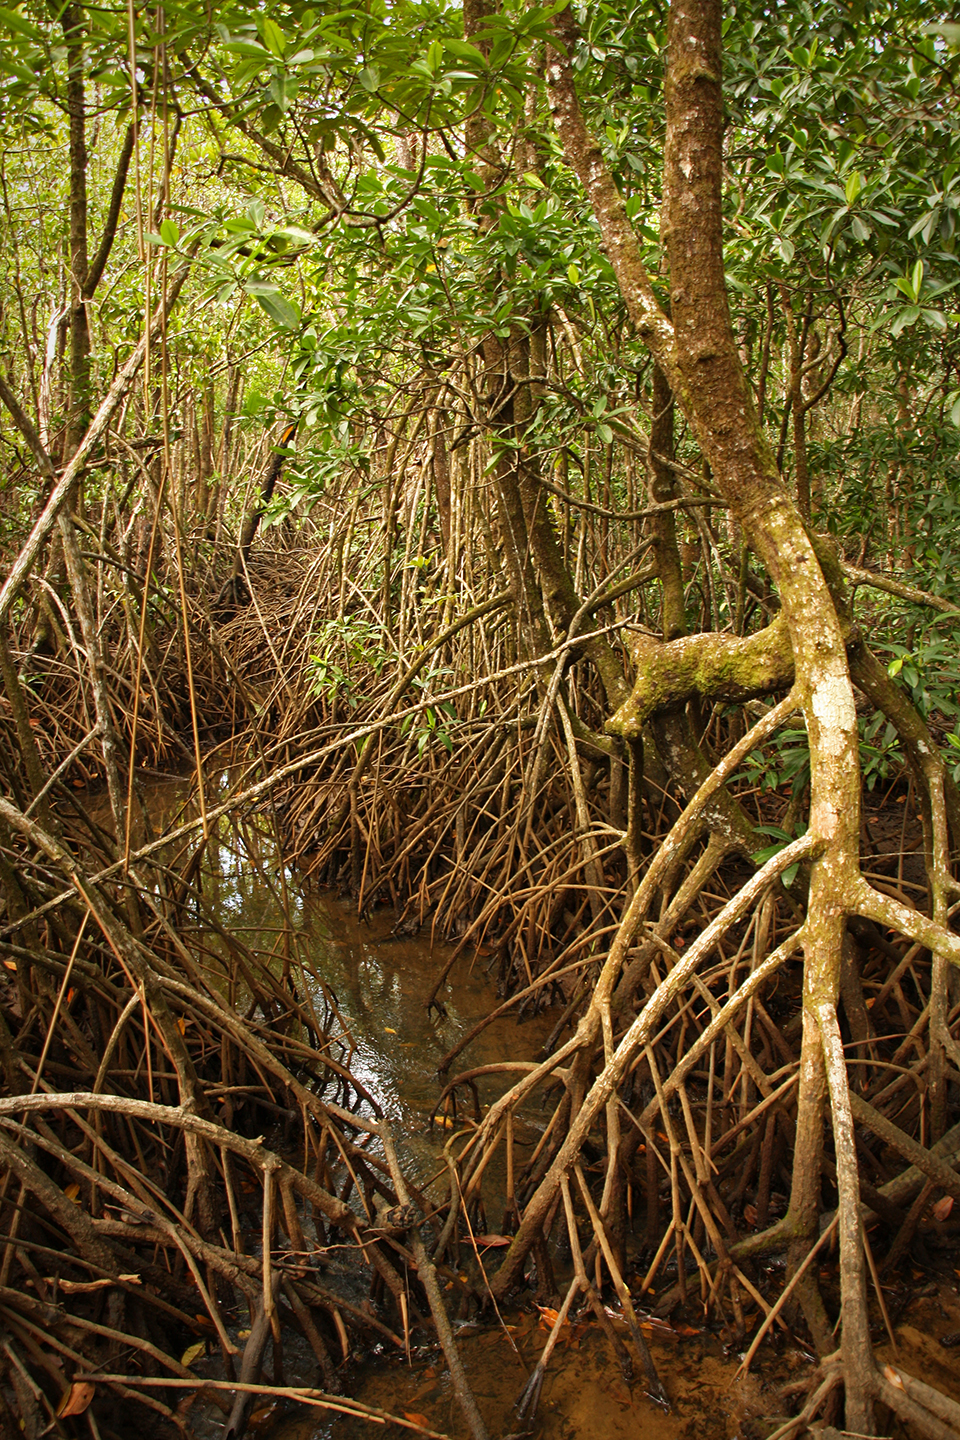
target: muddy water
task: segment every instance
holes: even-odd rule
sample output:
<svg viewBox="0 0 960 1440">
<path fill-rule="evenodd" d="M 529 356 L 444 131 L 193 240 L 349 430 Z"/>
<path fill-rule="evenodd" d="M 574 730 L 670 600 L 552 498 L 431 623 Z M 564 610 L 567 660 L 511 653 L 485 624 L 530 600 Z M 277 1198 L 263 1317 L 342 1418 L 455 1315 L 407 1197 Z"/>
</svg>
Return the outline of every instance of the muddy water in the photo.
<svg viewBox="0 0 960 1440">
<path fill-rule="evenodd" d="M 446 1170 L 440 1153 L 451 1134 L 429 1120 L 440 1096 L 437 1064 L 457 1040 L 500 1003 L 482 955 L 460 957 L 441 996 L 445 1013 L 427 1012 L 426 1002 L 451 951 L 447 946 L 431 947 L 428 934 L 413 939 L 392 937 L 393 915 L 385 910 L 361 921 L 348 901 L 299 887 L 294 874 L 283 871 L 265 818 L 240 832 L 221 821 L 206 848 L 200 881 L 206 908 L 253 950 L 281 957 L 285 911 L 319 1007 L 325 988 L 336 999 L 344 1061 L 393 1122 L 402 1162 L 410 1178 L 422 1186 Z M 758 1379 L 735 1380 L 737 1357 L 725 1354 L 721 1337 L 705 1332 L 682 1336 L 651 1319 L 650 1341 L 672 1408 L 667 1415 L 647 1398 L 640 1380 L 626 1381 L 595 1319 L 575 1316 L 556 1347 L 543 1386 L 534 1432 L 546 1440 L 613 1440 L 640 1435 L 647 1440 L 724 1440 L 770 1433 L 776 1412 Z M 503 1313 L 501 1322 L 458 1324 L 457 1337 L 465 1368 L 492 1437 L 505 1437 L 519 1427 L 513 1409 L 548 1338 L 546 1322 L 532 1301 L 525 1309 Z M 355 1354 L 344 1389 L 369 1406 L 405 1416 L 458 1440 L 465 1431 L 432 1330 L 416 1331 L 410 1358 L 381 1353 Z M 366 1440 L 382 1428 L 301 1408 L 268 1405 L 254 1412 L 249 1432 L 269 1440 Z M 556 1017 L 548 1012 L 519 1023 L 506 1017 L 485 1028 L 454 1065 L 463 1068 L 535 1058 Z M 172 827 L 190 801 L 182 780 L 156 778 L 146 787 L 149 807 L 155 829 Z M 283 1358 L 287 1384 L 321 1385 L 310 1348 L 294 1345 Z M 502 1180 L 493 1164 L 484 1175 L 489 1229 L 498 1229 Z M 507 1081 L 480 1080 L 480 1102 L 489 1103 Z M 534 1105 L 521 1118 L 530 1136 L 544 1121 Z M 390 1425 L 391 1438 L 416 1433 Z M 794 1364 L 806 1367 L 807 1359 L 797 1350 Z"/>
<path fill-rule="evenodd" d="M 448 946 L 430 947 L 429 938 L 392 938 L 393 913 L 385 910 L 360 923 L 349 904 L 315 892 L 303 899 L 304 934 L 309 937 L 311 963 L 336 994 L 340 1012 L 356 1045 L 349 1062 L 352 1073 L 374 1096 L 394 1123 L 400 1150 L 411 1179 L 420 1184 L 437 1171 L 437 1158 L 450 1134 L 443 1126 L 429 1123 L 441 1092 L 437 1076 L 437 1064 L 456 1042 L 501 1002 L 485 970 L 485 957 L 461 957 L 440 997 L 446 1014 L 427 1013 L 427 1003 L 440 970 L 452 953 Z M 553 1015 L 542 1014 L 519 1024 L 508 1016 L 491 1024 L 473 1041 L 454 1069 L 490 1065 L 506 1060 L 533 1059 L 553 1026 Z M 487 1103 L 504 1088 L 492 1077 L 479 1081 L 480 1103 Z M 538 1113 L 528 1112 L 527 1123 L 537 1126 Z"/>
<path fill-rule="evenodd" d="M 441 1092 L 437 1076 L 438 1063 L 459 1040 L 502 1002 L 487 972 L 489 957 L 467 954 L 460 958 L 430 1013 L 426 1006 L 440 972 L 454 953 L 449 945 L 431 946 L 428 928 L 415 938 L 393 936 L 393 911 L 381 910 L 360 920 L 354 905 L 328 891 L 302 888 L 289 867 L 283 869 L 266 815 L 239 830 L 222 820 L 211 835 L 203 857 L 200 882 L 205 907 L 227 929 L 263 957 L 291 955 L 295 977 L 297 954 L 305 961 L 303 980 L 311 988 L 318 1013 L 323 1013 L 325 996 L 333 998 L 339 1023 L 334 1024 L 340 1058 L 393 1122 L 400 1155 L 411 1180 L 421 1184 L 433 1175 L 454 1121 L 429 1122 Z M 542 1012 L 520 1022 L 505 1016 L 482 1031 L 453 1069 L 535 1058 L 554 1024 L 554 1015 Z M 182 779 L 156 776 L 143 788 L 154 830 L 170 828 L 192 810 L 191 795 Z M 493 1078 L 481 1078 L 478 1087 L 481 1103 L 488 1103 L 502 1089 Z M 539 1119 L 535 1106 L 524 1115 L 527 1125 L 538 1129 Z M 208 808 L 221 798 L 216 787 L 207 794 Z M 293 928 L 293 944 L 284 944 L 284 928 Z M 496 1190 L 495 1169 L 491 1172 L 491 1199 Z M 216 938 L 206 940 L 216 950 Z"/>
</svg>

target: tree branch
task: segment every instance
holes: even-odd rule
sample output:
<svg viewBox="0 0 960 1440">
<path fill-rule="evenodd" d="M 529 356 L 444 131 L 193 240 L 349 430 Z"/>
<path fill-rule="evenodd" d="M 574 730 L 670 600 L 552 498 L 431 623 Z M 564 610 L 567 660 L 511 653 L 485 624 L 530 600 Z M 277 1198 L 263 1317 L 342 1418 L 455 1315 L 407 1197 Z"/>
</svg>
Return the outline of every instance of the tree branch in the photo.
<svg viewBox="0 0 960 1440">
<path fill-rule="evenodd" d="M 82 288 L 82 297 L 88 300 L 93 296 L 101 278 L 113 245 L 138 126 L 135 121 L 128 125 L 119 157 L 101 241 L 94 259 L 89 264 Z"/>
</svg>

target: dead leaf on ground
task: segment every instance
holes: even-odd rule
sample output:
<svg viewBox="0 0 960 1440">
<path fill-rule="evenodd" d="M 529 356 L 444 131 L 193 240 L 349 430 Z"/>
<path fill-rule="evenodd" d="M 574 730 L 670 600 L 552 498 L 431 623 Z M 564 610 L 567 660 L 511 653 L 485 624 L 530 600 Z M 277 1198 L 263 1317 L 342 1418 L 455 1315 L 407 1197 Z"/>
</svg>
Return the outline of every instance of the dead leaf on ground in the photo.
<svg viewBox="0 0 960 1440">
<path fill-rule="evenodd" d="M 550 1307 L 538 1305 L 537 1308 L 540 1313 L 540 1327 L 551 1331 L 556 1325 L 559 1318 L 559 1311 Z M 569 1325 L 569 1320 L 563 1320 L 563 1326 Z"/>
<path fill-rule="evenodd" d="M 945 1196 L 934 1205 L 932 1212 L 935 1219 L 939 1222 L 945 1221 L 951 1213 L 954 1205 L 954 1197 L 950 1195 Z"/>
<path fill-rule="evenodd" d="M 645 1316 L 639 1319 L 639 1325 L 641 1332 L 648 1336 L 655 1337 L 665 1340 L 674 1341 L 678 1338 L 679 1332 L 673 1325 L 654 1316 Z"/>
<path fill-rule="evenodd" d="M 271 1402 L 256 1409 L 251 1413 L 248 1422 L 248 1428 L 254 1431 L 261 1430 L 272 1423 L 276 1416 L 278 1407 L 276 1402 Z"/>
<path fill-rule="evenodd" d="M 430 1429 L 430 1422 L 426 1416 L 418 1412 L 408 1411 L 405 1410 L 401 1412 L 406 1420 L 425 1429 Z"/>
<path fill-rule="evenodd" d="M 95 1395 L 95 1386 L 89 1382 L 74 1382 L 61 1400 L 56 1412 L 58 1419 L 82 1414 L 86 1411 Z"/>
<path fill-rule="evenodd" d="M 205 1351 L 206 1345 L 206 1341 L 202 1340 L 192 1345 L 187 1348 L 181 1357 L 181 1365 L 188 1367 L 194 1363 Z"/>
</svg>

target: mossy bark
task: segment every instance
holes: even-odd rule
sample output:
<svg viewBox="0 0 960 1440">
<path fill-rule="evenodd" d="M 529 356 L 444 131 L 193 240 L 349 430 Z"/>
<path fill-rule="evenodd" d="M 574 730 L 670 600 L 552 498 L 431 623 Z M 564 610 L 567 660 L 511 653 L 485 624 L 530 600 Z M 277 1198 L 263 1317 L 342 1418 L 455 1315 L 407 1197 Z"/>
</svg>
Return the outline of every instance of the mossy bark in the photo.
<svg viewBox="0 0 960 1440">
<path fill-rule="evenodd" d="M 770 626 L 746 638 L 715 633 L 686 636 L 665 644 L 643 634 L 632 635 L 629 644 L 637 675 L 632 694 L 607 724 L 608 732 L 629 738 L 640 734 L 645 724 L 660 711 L 675 709 L 694 696 L 710 700 L 739 701 L 789 688 L 794 678 L 793 653 L 787 623 L 781 613 Z"/>
</svg>

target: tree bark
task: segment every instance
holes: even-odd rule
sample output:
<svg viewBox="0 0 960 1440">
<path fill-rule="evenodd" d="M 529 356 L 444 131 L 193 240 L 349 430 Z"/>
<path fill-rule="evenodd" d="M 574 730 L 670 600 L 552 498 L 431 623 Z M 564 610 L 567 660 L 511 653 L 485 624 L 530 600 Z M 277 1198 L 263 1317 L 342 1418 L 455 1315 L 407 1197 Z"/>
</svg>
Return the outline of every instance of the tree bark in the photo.
<svg viewBox="0 0 960 1440">
<path fill-rule="evenodd" d="M 717 0 L 674 0 L 669 17 L 666 85 L 666 134 L 662 231 L 670 267 L 671 321 L 659 308 L 624 206 L 599 149 L 586 130 L 575 89 L 571 57 L 579 37 L 569 8 L 554 20 L 558 46 L 548 54 L 547 77 L 551 102 L 565 155 L 587 192 L 629 313 L 687 415 L 717 485 L 778 588 L 793 651 L 797 686 L 809 737 L 811 760 L 810 832 L 823 849 L 811 866 L 808 918 L 804 930 L 804 1008 L 821 1048 L 825 1012 L 836 1007 L 846 917 L 857 885 L 860 784 L 856 714 L 841 621 L 795 501 L 785 492 L 759 422 L 733 334 L 724 276 L 722 222 L 722 96 L 721 7 Z M 857 1236 L 843 1266 L 843 1352 L 847 1364 L 847 1428 L 868 1434 L 873 1425 L 871 1399 L 861 1380 L 870 1343 L 866 1320 L 864 1260 Z M 846 1077 L 830 1073 L 835 1132 L 845 1133 L 841 1099 Z M 816 1124 L 822 1101 L 818 1090 L 810 1091 L 813 1114 L 800 1120 Z M 856 1170 L 843 1178 L 848 1202 L 858 1186 Z"/>
</svg>

